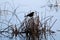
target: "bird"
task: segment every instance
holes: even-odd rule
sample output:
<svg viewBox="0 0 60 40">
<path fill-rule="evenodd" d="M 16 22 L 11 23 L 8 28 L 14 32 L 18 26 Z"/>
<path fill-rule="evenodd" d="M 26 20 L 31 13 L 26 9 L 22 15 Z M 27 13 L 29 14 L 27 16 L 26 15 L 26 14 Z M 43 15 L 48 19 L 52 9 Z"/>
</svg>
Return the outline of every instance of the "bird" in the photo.
<svg viewBox="0 0 60 40">
<path fill-rule="evenodd" d="M 33 17 L 34 13 L 35 12 L 32 12 L 28 14 L 24 17 Z"/>
</svg>

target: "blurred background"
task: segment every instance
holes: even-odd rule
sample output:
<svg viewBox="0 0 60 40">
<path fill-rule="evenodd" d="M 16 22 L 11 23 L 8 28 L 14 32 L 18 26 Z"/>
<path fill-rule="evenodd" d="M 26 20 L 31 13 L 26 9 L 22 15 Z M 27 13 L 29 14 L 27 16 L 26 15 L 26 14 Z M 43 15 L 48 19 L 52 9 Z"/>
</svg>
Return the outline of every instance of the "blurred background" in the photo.
<svg viewBox="0 0 60 40">
<path fill-rule="evenodd" d="M 20 23 L 19 20 L 22 22 L 24 20 L 25 17 L 24 17 L 26 14 L 28 14 L 29 12 L 31 12 L 31 11 L 37 11 L 39 16 L 40 17 L 44 18 L 45 16 L 54 16 L 53 21 L 56 19 L 57 19 L 56 23 L 54 24 L 54 26 L 52 27 L 52 30 L 54 30 L 56 33 L 55 33 L 54 38 L 55 38 L 55 40 L 60 40 L 60 32 L 58 30 L 60 30 L 60 26 L 59 26 L 60 25 L 60 0 L 0 0 L 0 22 L 2 21 L 6 23 L 8 23 L 3 20 L 9 20 L 11 18 L 10 22 L 13 24 L 19 24 Z M 3 25 L 0 23 L 1 24 L 0 26 L 0 30 L 6 28 L 6 25 L 4 24 Z M 9 39 L 4 37 L 0 37 L 0 40 L 13 40 L 13 39 Z M 18 16 L 19 20 L 16 19 L 16 17 L 14 15 L 11 14 L 14 13 L 14 10 L 15 10 L 15 13 Z M 18 40 L 24 40 L 24 39 L 20 39 L 18 38 Z M 6 10 L 6 12 L 4 12 L 4 9 Z M 7 10 L 11 10 L 7 12 Z M 50 40 L 50 38 L 48 38 Z M 16 9 L 16 10 L 15 9 Z M 1 11 L 2 10 L 2 11 Z M 2 26 L 1 25 L 2 25 Z M 52 39 L 53 40 L 53 39 Z"/>
</svg>

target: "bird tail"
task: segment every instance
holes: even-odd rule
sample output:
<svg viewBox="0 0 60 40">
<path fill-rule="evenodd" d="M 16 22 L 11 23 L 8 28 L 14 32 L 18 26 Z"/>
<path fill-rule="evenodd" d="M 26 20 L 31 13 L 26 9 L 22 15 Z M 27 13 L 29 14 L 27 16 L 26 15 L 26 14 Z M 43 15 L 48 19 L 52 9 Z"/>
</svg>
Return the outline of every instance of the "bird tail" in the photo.
<svg viewBox="0 0 60 40">
<path fill-rule="evenodd" d="M 28 17 L 26 15 L 23 17 Z"/>
</svg>

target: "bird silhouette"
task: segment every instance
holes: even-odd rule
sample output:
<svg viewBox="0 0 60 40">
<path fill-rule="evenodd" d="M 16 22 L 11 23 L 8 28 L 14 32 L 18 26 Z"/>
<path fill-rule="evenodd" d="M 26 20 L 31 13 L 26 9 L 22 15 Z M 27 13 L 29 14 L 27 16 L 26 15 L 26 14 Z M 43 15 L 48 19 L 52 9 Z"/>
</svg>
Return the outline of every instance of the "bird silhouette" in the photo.
<svg viewBox="0 0 60 40">
<path fill-rule="evenodd" d="M 34 13 L 35 12 L 32 12 L 27 15 L 24 17 L 33 17 Z"/>
</svg>

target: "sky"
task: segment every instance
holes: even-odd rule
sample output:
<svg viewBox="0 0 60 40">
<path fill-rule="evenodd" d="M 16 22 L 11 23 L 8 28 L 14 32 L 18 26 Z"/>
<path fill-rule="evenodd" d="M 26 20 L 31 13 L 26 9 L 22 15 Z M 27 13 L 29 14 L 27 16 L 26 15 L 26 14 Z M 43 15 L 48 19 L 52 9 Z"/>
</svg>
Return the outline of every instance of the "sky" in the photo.
<svg viewBox="0 0 60 40">
<path fill-rule="evenodd" d="M 7 9 L 13 12 L 15 8 L 16 9 L 17 8 L 16 13 L 18 15 L 18 17 L 22 21 L 24 19 L 24 17 L 27 13 L 31 11 L 36 11 L 39 12 L 38 14 L 39 14 L 40 17 L 41 17 L 41 14 L 44 15 L 46 13 L 46 16 L 54 16 L 54 18 L 53 18 L 53 22 L 54 20 L 57 19 L 57 21 L 54 26 L 52 27 L 52 30 L 56 31 L 57 33 L 56 33 L 56 37 L 55 38 L 56 40 L 60 40 L 59 36 L 60 37 L 59 33 L 60 34 L 60 32 L 57 32 L 56 30 L 60 29 L 60 26 L 59 25 L 60 25 L 60 9 L 58 8 L 58 11 L 56 12 L 54 7 L 52 10 L 49 10 L 49 7 L 43 7 L 43 8 L 40 8 L 45 5 L 47 6 L 50 3 L 48 2 L 49 0 L 0 0 L 0 5 L 1 5 L 0 7 L 1 7 L 1 9 L 4 9 L 4 8 Z M 9 16 L 6 15 L 5 17 L 1 17 L 6 19 L 9 20 L 9 18 L 11 18 L 12 15 L 11 13 L 8 14 Z M 13 22 L 13 24 L 15 23 L 16 24 L 16 21 L 18 22 L 17 24 L 20 23 L 17 20 L 14 21 L 14 19 L 16 19 L 14 16 L 13 19 L 10 21 Z M 55 4 L 55 2 L 56 0 L 50 0 L 52 4 L 52 3 Z M 58 3 L 60 2 L 59 0 L 58 0 Z M 5 3 L 7 6 L 5 6 Z M 3 15 L 3 14 L 2 14 Z M 13 21 L 14 21 L 14 22 Z"/>
</svg>

